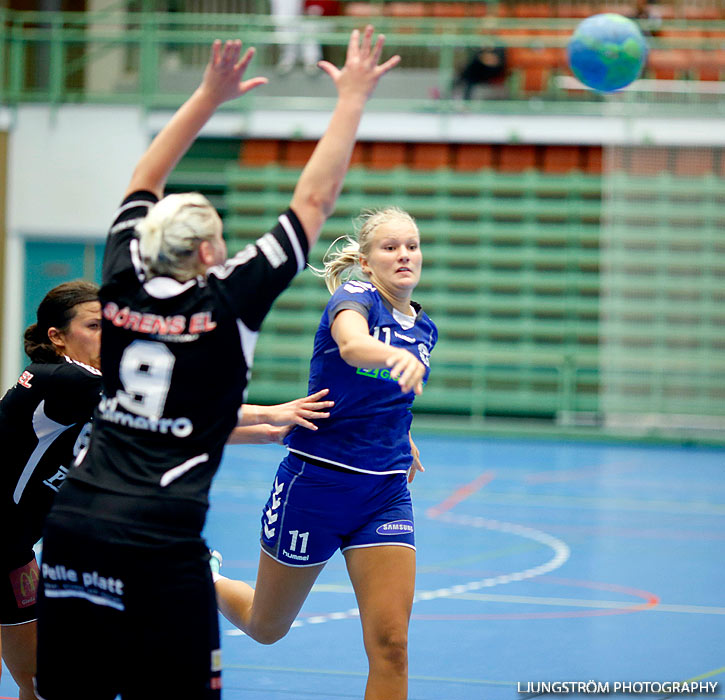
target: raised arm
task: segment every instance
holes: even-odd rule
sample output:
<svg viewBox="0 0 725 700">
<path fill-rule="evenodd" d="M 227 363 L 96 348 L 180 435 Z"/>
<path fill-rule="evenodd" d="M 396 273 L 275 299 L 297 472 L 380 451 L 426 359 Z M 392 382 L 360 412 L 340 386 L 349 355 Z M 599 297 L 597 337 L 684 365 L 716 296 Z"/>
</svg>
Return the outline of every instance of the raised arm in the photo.
<svg viewBox="0 0 725 700">
<path fill-rule="evenodd" d="M 242 77 L 255 52 L 254 48 L 249 48 L 240 60 L 242 44 L 239 40 L 228 41 L 223 44 L 219 39 L 212 44 L 211 56 L 200 85 L 188 100 L 180 107 L 166 126 L 159 132 L 137 164 L 127 189 L 126 195 L 139 189 L 149 190 L 161 198 L 169 174 L 194 141 L 198 133 L 222 103 L 239 97 L 250 90 L 267 82 L 267 78 L 257 77 L 244 81 Z"/>
<path fill-rule="evenodd" d="M 318 65 L 334 80 L 338 93 L 338 100 L 327 129 L 312 154 L 299 179 L 292 198 L 291 206 L 303 225 L 311 248 L 316 241 L 324 223 L 333 210 L 348 168 L 359 124 L 367 101 L 373 92 L 381 76 L 400 62 L 400 57 L 396 55 L 378 66 L 384 42 L 384 35 L 379 35 L 374 46 L 372 42 L 373 26 L 367 25 L 361 38 L 358 29 L 352 32 L 347 51 L 345 64 L 341 70 L 328 62 L 320 61 Z"/>
<path fill-rule="evenodd" d="M 426 368 L 413 354 L 402 348 L 391 346 L 370 336 L 367 322 L 361 314 L 351 309 L 344 309 L 337 314 L 331 327 L 331 334 L 339 348 L 341 358 L 348 364 L 354 367 L 369 368 L 390 368 L 390 376 L 398 381 L 402 391 L 406 393 L 412 390 L 418 395 L 422 393 L 423 387 L 422 382 Z"/>
</svg>

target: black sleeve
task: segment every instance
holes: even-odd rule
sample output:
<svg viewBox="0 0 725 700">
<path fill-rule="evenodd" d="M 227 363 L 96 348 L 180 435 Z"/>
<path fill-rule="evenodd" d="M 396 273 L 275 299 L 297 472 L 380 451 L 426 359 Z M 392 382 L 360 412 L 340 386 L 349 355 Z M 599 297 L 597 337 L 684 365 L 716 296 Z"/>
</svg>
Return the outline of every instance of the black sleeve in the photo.
<svg viewBox="0 0 725 700">
<path fill-rule="evenodd" d="M 64 425 L 69 425 L 90 420 L 93 410 L 99 401 L 101 392 L 101 377 L 100 372 L 91 371 L 77 365 L 64 363 L 56 366 L 49 377 L 45 387 L 45 411 L 49 418 Z"/>
<path fill-rule="evenodd" d="M 138 254 L 135 227 L 147 214 L 149 210 L 159 199 L 153 193 L 141 190 L 132 193 L 124 199 L 115 215 L 107 238 L 104 256 L 102 280 L 104 284 L 108 283 L 113 277 L 129 268 L 134 268 L 140 279 L 142 278 L 142 270 Z"/>
<path fill-rule="evenodd" d="M 279 217 L 277 225 L 224 264 L 208 269 L 208 283 L 232 310 L 234 314 L 252 331 L 258 331 L 273 302 L 290 283 L 296 274 L 304 268 L 307 261 L 308 249 L 307 238 L 296 214 L 290 209 Z"/>
</svg>

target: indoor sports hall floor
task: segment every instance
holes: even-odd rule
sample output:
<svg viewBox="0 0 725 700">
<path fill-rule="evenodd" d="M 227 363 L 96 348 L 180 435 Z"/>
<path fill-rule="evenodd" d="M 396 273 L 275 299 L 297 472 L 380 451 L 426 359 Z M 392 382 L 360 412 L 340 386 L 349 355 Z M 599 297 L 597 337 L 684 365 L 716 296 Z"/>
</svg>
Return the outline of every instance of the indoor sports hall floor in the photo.
<svg viewBox="0 0 725 700">
<path fill-rule="evenodd" d="M 425 471 L 413 483 L 418 551 L 417 595 L 410 628 L 410 700 L 497 700 L 534 697 L 538 681 L 640 682 L 689 681 L 717 682 L 716 696 L 725 696 L 725 449 L 687 448 L 417 435 Z M 329 563 L 288 637 L 271 647 L 259 646 L 222 621 L 225 700 L 362 699 L 367 669 L 358 618 L 341 554 Z M 229 449 L 215 484 L 207 534 L 209 544 L 224 552 L 224 574 L 253 582 L 258 558 L 259 518 L 282 448 L 275 446 L 237 446 Z M 4 673 L 0 698 L 16 698 L 16 687 Z"/>
</svg>

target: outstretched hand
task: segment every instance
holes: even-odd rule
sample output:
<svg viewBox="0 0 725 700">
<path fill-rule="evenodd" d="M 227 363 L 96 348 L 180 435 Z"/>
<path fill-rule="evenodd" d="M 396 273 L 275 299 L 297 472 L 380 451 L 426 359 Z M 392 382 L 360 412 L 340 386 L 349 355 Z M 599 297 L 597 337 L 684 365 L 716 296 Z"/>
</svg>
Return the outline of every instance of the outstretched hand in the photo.
<svg viewBox="0 0 725 700">
<path fill-rule="evenodd" d="M 359 30 L 353 30 L 348 46 L 345 65 L 340 69 L 331 63 L 323 60 L 318 62 L 318 66 L 328 74 L 335 83 L 340 96 L 359 94 L 361 98 L 367 100 L 372 93 L 380 77 L 390 70 L 400 62 L 400 56 L 396 55 L 378 66 L 385 39 L 384 35 L 379 34 L 373 46 L 372 40 L 374 29 L 372 25 L 366 25 L 361 40 Z"/>
<path fill-rule="evenodd" d="M 426 368 L 411 352 L 401 348 L 391 348 L 390 355 L 386 361 L 387 366 L 390 367 L 390 377 L 397 381 L 403 393 L 407 393 L 412 390 L 417 396 L 423 393 L 423 379 L 425 374 Z"/>
<path fill-rule="evenodd" d="M 297 425 L 315 431 L 318 427 L 310 421 L 329 417 L 329 409 L 334 405 L 334 401 L 326 401 L 320 400 L 329 393 L 329 389 L 324 389 L 310 395 L 281 404 L 267 407 L 267 411 L 269 415 L 269 423 L 278 426 L 287 426 L 287 433 L 292 426 Z"/>
<path fill-rule="evenodd" d="M 425 471 L 420 460 L 420 454 L 419 450 L 413 441 L 409 431 L 409 440 L 411 448 L 412 464 L 408 470 L 407 479 L 408 483 L 412 483 L 418 471 L 423 472 Z"/>
<path fill-rule="evenodd" d="M 252 46 L 246 50 L 241 59 L 242 40 L 228 40 L 223 45 L 221 40 L 215 40 L 212 45 L 210 60 L 205 70 L 200 89 L 218 104 L 237 98 L 249 91 L 268 82 L 266 77 L 256 77 L 246 80 L 242 80 L 244 74 L 256 51 Z"/>
</svg>

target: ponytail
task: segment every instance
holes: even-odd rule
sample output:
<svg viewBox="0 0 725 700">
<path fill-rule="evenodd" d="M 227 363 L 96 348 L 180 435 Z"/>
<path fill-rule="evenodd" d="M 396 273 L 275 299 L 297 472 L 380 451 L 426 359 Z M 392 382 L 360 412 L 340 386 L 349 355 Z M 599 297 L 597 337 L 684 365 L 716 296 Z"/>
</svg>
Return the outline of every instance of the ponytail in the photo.
<svg viewBox="0 0 725 700">
<path fill-rule="evenodd" d="M 328 289 L 331 294 L 340 286 L 352 277 L 357 272 L 362 274 L 359 261 L 360 255 L 360 246 L 358 241 L 349 236 L 342 236 L 333 242 L 323 258 L 323 270 L 309 266 L 314 274 L 323 278 Z M 342 248 L 332 250 L 340 240 L 345 242 Z"/>
</svg>

